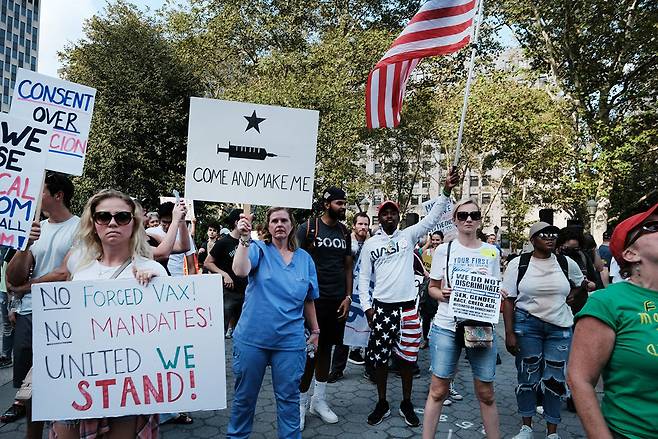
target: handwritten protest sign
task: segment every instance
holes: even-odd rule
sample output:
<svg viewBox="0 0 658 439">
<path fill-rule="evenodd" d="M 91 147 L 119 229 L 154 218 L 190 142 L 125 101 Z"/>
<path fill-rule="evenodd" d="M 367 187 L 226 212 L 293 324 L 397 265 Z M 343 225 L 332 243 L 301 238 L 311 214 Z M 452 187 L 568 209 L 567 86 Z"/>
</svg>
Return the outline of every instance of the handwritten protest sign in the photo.
<svg viewBox="0 0 658 439">
<path fill-rule="evenodd" d="M 18 68 L 12 102 L 9 114 L 14 117 L 46 124 L 52 128 L 48 143 L 47 169 L 73 175 L 82 175 L 95 99 L 96 90 L 86 86 L 37 73 L 26 69 Z"/>
<path fill-rule="evenodd" d="M 198 200 L 282 206 L 296 208 L 310 208 L 312 204 L 319 112 L 315 111 L 209 99 L 191 98 L 186 169 L 185 194 L 189 199 Z"/>
<path fill-rule="evenodd" d="M 494 277 L 478 274 L 466 272 L 455 272 L 453 277 L 452 288 L 452 293 L 450 297 L 449 305 L 455 316 L 460 319 L 466 319 L 475 320 L 483 322 L 498 323 L 501 301 L 499 290 L 500 280 Z"/>
<path fill-rule="evenodd" d="M 37 284 L 32 287 L 34 364 L 33 369 L 33 407 L 35 420 L 58 420 L 219 409 L 226 408 L 226 385 L 221 284 L 219 276 L 198 275 L 181 277 L 157 277 L 145 288 L 131 279 L 101 280 Z"/>
<path fill-rule="evenodd" d="M 22 250 L 27 246 L 32 221 L 35 219 L 38 201 L 41 195 L 41 185 L 45 170 L 46 157 L 50 130 L 48 126 L 26 120 L 17 119 L 6 114 L 0 114 L 0 244 Z"/>
<path fill-rule="evenodd" d="M 457 230 L 452 218 L 453 212 L 453 203 L 448 203 L 441 214 L 440 221 L 437 226 L 433 231 L 437 230 L 442 232 L 444 236 L 444 243 L 453 239 L 457 236 Z M 430 212 L 436 201 L 437 200 L 430 200 L 421 204 L 425 210 L 426 214 Z"/>
<path fill-rule="evenodd" d="M 184 197 L 180 199 L 183 200 L 185 204 L 187 209 L 187 213 L 185 219 L 187 221 L 191 221 L 196 219 L 194 208 L 194 202 L 190 199 L 185 199 Z M 170 202 L 175 203 L 177 198 L 173 197 L 168 197 L 160 196 L 160 203 Z"/>
</svg>

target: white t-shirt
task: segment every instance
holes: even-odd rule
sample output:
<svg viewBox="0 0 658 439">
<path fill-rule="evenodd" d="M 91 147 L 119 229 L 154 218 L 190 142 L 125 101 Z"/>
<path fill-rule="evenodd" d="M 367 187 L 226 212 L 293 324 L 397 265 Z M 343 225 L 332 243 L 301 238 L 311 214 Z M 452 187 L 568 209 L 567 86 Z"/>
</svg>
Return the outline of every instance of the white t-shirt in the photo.
<svg viewBox="0 0 658 439">
<path fill-rule="evenodd" d="M 73 216 L 66 221 L 58 223 L 54 223 L 49 220 L 41 221 L 41 228 L 40 237 L 29 249 L 34 258 L 35 263 L 33 273 L 31 278 L 36 279 L 51 272 L 61 264 L 64 258 L 73 245 L 80 221 L 80 217 Z M 20 315 L 28 315 L 32 313 L 32 300 L 31 293 L 26 293 L 22 298 L 20 306 L 17 311 Z"/>
<path fill-rule="evenodd" d="M 527 270 L 517 288 L 516 282 L 518 275 L 518 270 L 521 257 L 515 258 L 509 263 L 500 288 L 507 292 L 509 297 L 516 297 L 516 307 L 521 309 L 544 321 L 560 327 L 571 327 L 573 323 L 573 314 L 566 302 L 571 287 L 561 268 L 555 255 L 551 254 L 550 258 L 542 259 L 531 257 Z M 567 256 L 569 279 L 577 286 L 582 284 L 584 277 L 577 263 Z"/>
<path fill-rule="evenodd" d="M 468 248 L 460 244 L 458 239 L 452 241 L 448 265 L 449 278 L 453 280 L 454 272 L 461 272 L 476 273 L 500 278 L 500 255 L 496 247 L 490 244 L 484 243 L 478 248 Z M 443 280 L 446 276 L 446 266 L 448 243 L 443 243 L 436 249 L 432 260 L 432 264 L 430 274 L 430 278 L 436 280 Z M 434 324 L 441 328 L 453 331 L 455 331 L 455 320 L 454 315 L 447 302 L 439 302 L 439 306 L 433 321 Z"/>
<path fill-rule="evenodd" d="M 75 253 L 68 258 L 67 265 L 72 276 L 72 280 L 87 280 L 110 279 L 120 266 L 111 267 L 101 264 L 97 259 L 83 267 L 75 268 L 78 264 L 77 258 L 80 256 L 80 253 Z M 138 270 L 149 270 L 155 273 L 156 276 L 169 276 L 163 266 L 155 261 L 141 257 L 136 258 Z M 134 276 L 132 272 L 134 261 L 122 270 L 122 271 L 116 278 L 130 278 Z"/>
<path fill-rule="evenodd" d="M 168 261 L 167 267 L 172 277 L 173 276 L 180 276 L 184 275 L 184 261 L 186 256 L 194 255 L 196 252 L 196 248 L 191 237 L 190 239 L 190 250 L 185 253 L 170 254 Z M 147 234 L 153 236 L 157 236 L 163 239 L 166 235 L 166 232 L 160 226 L 147 229 Z M 180 231 L 177 231 L 176 244 L 180 244 Z"/>
</svg>

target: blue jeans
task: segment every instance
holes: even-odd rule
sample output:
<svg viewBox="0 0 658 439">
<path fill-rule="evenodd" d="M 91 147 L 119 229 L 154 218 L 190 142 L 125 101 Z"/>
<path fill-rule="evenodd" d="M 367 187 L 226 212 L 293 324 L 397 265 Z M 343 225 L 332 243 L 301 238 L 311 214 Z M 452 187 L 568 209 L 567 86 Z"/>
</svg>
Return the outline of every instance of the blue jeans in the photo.
<svg viewBox="0 0 658 439">
<path fill-rule="evenodd" d="M 565 374 L 570 347 L 572 332 L 570 327 L 561 327 L 545 322 L 523 310 L 516 308 L 515 313 L 514 329 L 520 351 L 516 356 L 516 365 L 518 373 L 518 386 L 516 390 L 517 404 L 522 417 L 531 417 L 536 413 L 537 395 L 536 391 L 540 388 L 544 396 L 543 406 L 546 423 L 559 424 L 561 419 L 560 414 L 561 399 L 566 396 L 567 392 Z"/>
<path fill-rule="evenodd" d="M 234 339 L 233 356 L 233 370 L 235 381 L 235 391 L 230 420 L 227 429 L 227 438 L 248 438 L 252 431 L 255 408 L 266 367 L 271 364 L 272 374 L 272 382 L 277 404 L 278 437 L 282 439 L 301 439 L 300 422 L 300 396 L 299 387 L 305 364 L 306 358 L 305 350 L 288 351 L 265 349 L 244 344 Z"/>
<path fill-rule="evenodd" d="M 2 349 L 1 356 L 8 358 L 12 358 L 13 340 L 14 330 L 13 326 L 8 319 L 8 293 L 0 290 L 0 312 L 2 320 Z"/>
</svg>

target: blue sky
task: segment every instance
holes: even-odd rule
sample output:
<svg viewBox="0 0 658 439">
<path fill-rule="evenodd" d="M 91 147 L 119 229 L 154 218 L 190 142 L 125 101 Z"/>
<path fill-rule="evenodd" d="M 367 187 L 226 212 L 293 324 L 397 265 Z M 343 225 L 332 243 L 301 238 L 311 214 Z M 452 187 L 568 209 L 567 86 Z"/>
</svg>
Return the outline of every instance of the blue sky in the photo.
<svg viewBox="0 0 658 439">
<path fill-rule="evenodd" d="M 82 27 L 85 20 L 102 11 L 106 4 L 106 0 L 41 0 L 41 11 L 38 72 L 56 77 L 60 66 L 57 56 L 57 52 L 62 50 L 67 43 L 78 40 L 83 36 Z M 157 9 L 164 4 L 166 0 L 134 0 L 131 2 L 142 8 Z"/>
</svg>

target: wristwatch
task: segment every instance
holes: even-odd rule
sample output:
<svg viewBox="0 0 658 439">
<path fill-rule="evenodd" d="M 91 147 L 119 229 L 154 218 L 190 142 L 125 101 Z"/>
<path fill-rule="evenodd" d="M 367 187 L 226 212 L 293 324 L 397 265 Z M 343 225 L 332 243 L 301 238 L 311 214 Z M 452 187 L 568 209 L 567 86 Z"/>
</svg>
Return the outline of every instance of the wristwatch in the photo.
<svg viewBox="0 0 658 439">
<path fill-rule="evenodd" d="M 242 237 L 239 238 L 239 242 L 242 246 L 247 247 L 249 247 L 252 241 L 251 238 L 245 239 Z"/>
</svg>

